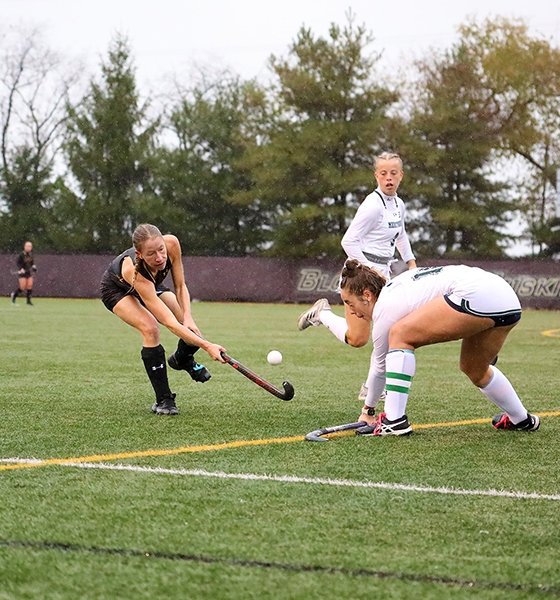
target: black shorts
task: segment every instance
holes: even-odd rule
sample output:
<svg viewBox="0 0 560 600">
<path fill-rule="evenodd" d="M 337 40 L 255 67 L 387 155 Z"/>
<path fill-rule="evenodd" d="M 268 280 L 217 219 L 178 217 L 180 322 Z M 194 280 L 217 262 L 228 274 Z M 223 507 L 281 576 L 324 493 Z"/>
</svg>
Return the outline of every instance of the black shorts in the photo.
<svg viewBox="0 0 560 600">
<path fill-rule="evenodd" d="M 143 306 L 144 303 L 134 288 L 128 288 L 126 289 L 118 285 L 113 279 L 108 271 L 106 271 L 102 278 L 100 285 L 100 296 L 103 303 L 108 310 L 112 312 L 117 303 L 126 296 L 134 296 Z M 158 296 L 167 291 L 172 291 L 168 287 L 160 284 L 156 289 L 156 293 Z"/>
<path fill-rule="evenodd" d="M 30 272 L 30 271 L 26 271 L 23 273 L 19 273 L 17 274 L 18 278 L 23 278 L 28 279 L 33 277 L 33 273 Z"/>
<path fill-rule="evenodd" d="M 450 307 L 461 313 L 470 314 L 474 316 L 491 318 L 494 321 L 495 327 L 508 326 L 516 323 L 521 319 L 522 311 L 515 309 L 494 314 L 492 313 L 482 314 L 471 310 L 467 301 L 463 300 L 460 305 L 455 303 L 445 293 L 444 299 Z"/>
</svg>

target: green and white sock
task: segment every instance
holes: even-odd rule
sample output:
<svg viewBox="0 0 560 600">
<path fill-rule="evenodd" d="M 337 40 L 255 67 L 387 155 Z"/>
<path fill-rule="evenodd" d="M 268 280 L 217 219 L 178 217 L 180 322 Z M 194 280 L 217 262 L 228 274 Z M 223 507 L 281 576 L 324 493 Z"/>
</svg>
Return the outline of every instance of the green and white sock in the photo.
<svg viewBox="0 0 560 600">
<path fill-rule="evenodd" d="M 395 349 L 388 352 L 386 356 L 386 395 L 384 409 L 387 419 L 393 421 L 400 418 L 405 415 L 409 392 L 416 369 L 415 355 L 413 350 L 401 350 Z"/>
</svg>

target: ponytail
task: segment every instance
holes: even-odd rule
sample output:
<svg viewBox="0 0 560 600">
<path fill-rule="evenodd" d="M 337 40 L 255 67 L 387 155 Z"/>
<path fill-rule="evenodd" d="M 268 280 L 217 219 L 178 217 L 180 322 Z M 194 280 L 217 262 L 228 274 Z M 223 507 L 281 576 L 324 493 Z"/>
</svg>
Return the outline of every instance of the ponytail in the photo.
<svg viewBox="0 0 560 600">
<path fill-rule="evenodd" d="M 366 289 L 370 291 L 377 299 L 387 280 L 383 275 L 374 269 L 362 264 L 358 261 L 354 259 L 348 259 L 345 263 L 341 275 L 340 288 L 358 297 L 362 297 Z"/>
</svg>

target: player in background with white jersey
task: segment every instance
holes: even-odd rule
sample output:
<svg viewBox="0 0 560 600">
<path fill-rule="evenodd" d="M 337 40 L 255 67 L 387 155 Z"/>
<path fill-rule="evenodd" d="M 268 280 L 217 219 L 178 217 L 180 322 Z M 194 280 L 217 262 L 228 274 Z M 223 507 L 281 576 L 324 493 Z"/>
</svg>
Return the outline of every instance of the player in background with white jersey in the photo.
<svg viewBox="0 0 560 600">
<path fill-rule="evenodd" d="M 402 160 L 398 154 L 385 152 L 375 158 L 374 174 L 378 187 L 364 199 L 342 239 L 341 244 L 348 257 L 377 270 L 388 280 L 391 275 L 391 265 L 395 261 L 395 247 L 410 270 L 417 266 L 405 228 L 405 207 L 403 201 L 396 195 L 404 174 Z M 334 314 L 327 300 L 323 298 L 318 300 L 311 308 L 299 317 L 298 328 L 302 330 L 310 326 L 324 325 L 341 341 L 355 347 L 362 347 L 368 342 L 370 334 L 369 326 L 349 312 L 345 307 L 345 318 Z M 367 392 L 372 369 L 360 392 L 359 399 L 363 401 Z"/>
<path fill-rule="evenodd" d="M 357 260 L 364 265 L 375 268 L 387 278 L 391 276 L 391 264 L 395 262 L 394 255 L 396 246 L 402 259 L 410 269 L 417 266 L 405 228 L 405 205 L 397 194 L 398 188 L 404 176 L 402 160 L 398 154 L 386 152 L 376 157 L 374 167 L 374 175 L 378 185 L 376 189 L 364 199 L 342 239 L 341 244 L 348 258 Z"/>
<path fill-rule="evenodd" d="M 461 265 L 422 268 L 406 271 L 389 282 L 376 271 L 353 260 L 348 260 L 343 268 L 341 280 L 341 296 L 348 310 L 356 317 L 369 325 L 373 322 L 372 339 L 374 347 L 371 360 L 373 375 L 360 419 L 368 423 L 361 433 L 370 433 L 374 435 L 405 435 L 412 432 L 406 413 L 409 392 L 416 369 L 415 349 L 424 346 L 454 340 L 461 340 L 460 369 L 483 394 L 504 412 L 493 417 L 492 424 L 497 429 L 536 431 L 539 427 L 539 417 L 528 413 L 512 385 L 503 373 L 493 364 L 509 333 L 521 318 L 521 305 L 512 287 L 501 277 L 478 268 Z M 374 418 L 370 414 L 384 388 L 386 392 L 384 412 Z"/>
</svg>

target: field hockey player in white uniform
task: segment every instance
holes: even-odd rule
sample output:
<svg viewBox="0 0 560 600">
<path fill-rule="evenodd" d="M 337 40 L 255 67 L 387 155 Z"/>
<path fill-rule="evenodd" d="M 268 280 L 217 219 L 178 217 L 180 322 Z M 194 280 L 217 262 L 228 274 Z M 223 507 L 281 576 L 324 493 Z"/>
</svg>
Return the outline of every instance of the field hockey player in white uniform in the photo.
<svg viewBox="0 0 560 600">
<path fill-rule="evenodd" d="M 409 393 L 416 370 L 415 349 L 424 346 L 454 340 L 462 340 L 460 356 L 460 369 L 482 393 L 503 411 L 491 420 L 496 429 L 534 431 L 539 428 L 539 417 L 528 413 L 510 382 L 502 372 L 493 364 L 509 333 L 521 318 L 521 308 L 519 300 L 511 286 L 501 277 L 478 268 L 461 265 L 423 268 L 410 270 L 388 282 L 376 271 L 353 260 L 348 260 L 343 268 L 341 280 L 341 297 L 350 312 L 368 324 L 373 322 L 372 339 L 374 347 L 372 358 L 373 373 L 360 419 L 369 424 L 360 432 L 379 436 L 408 434 L 413 431 L 406 414 Z M 376 402 L 385 387 L 386 393 L 383 413 L 373 416 Z"/>
<path fill-rule="evenodd" d="M 374 175 L 378 185 L 376 189 L 364 199 L 342 239 L 341 244 L 348 257 L 377 270 L 389 279 L 391 275 L 391 264 L 397 261 L 394 257 L 396 248 L 409 269 L 417 267 L 405 227 L 405 207 L 403 202 L 397 195 L 397 191 L 404 175 L 402 160 L 398 154 L 385 152 L 376 157 L 374 167 Z M 354 347 L 361 347 L 367 344 L 370 336 L 369 326 L 346 310 L 344 318 L 334 314 L 327 300 L 322 298 L 298 318 L 298 329 L 303 330 L 310 326 L 325 325 L 337 339 Z M 363 401 L 367 392 L 367 382 L 362 385 L 358 398 Z"/>
</svg>

